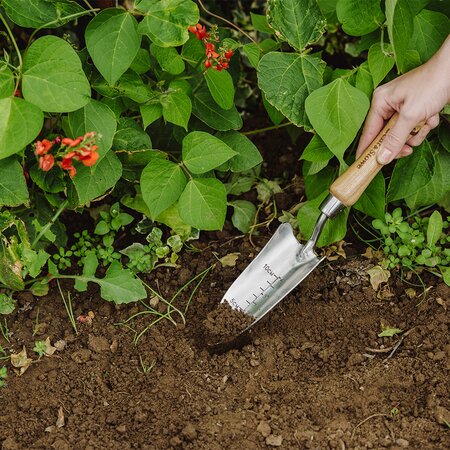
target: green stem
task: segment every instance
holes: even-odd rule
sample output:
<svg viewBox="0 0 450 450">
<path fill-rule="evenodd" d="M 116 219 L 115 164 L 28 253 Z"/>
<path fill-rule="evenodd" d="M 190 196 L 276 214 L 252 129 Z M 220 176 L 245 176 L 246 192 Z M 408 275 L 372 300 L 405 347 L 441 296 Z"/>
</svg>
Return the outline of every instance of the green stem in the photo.
<svg viewBox="0 0 450 450">
<path fill-rule="evenodd" d="M 218 19 L 226 23 L 241 33 L 248 38 L 248 39 L 259 47 L 259 44 L 247 33 L 242 29 L 236 25 L 232 22 L 221 16 L 214 13 L 213 13 L 206 8 L 203 3 L 202 0 L 197 0 L 202 9 L 209 15 Z"/>
<path fill-rule="evenodd" d="M 0 12 L 0 19 L 4 25 L 16 51 L 19 62 L 19 66 L 15 69 L 18 71 L 18 76 L 16 81 L 15 90 L 17 90 L 20 81 L 23 63 L 22 56 L 19 48 L 12 32 L 12 31 L 3 15 Z"/>
<path fill-rule="evenodd" d="M 49 222 L 44 226 L 40 232 L 36 237 L 30 246 L 34 249 L 35 246 L 39 241 L 45 234 L 56 221 L 60 215 L 64 210 L 68 204 L 68 200 L 65 200 L 61 205 L 55 214 Z"/>
<path fill-rule="evenodd" d="M 242 132 L 241 134 L 248 136 L 257 134 L 262 133 L 268 131 L 270 131 L 285 127 L 292 124 L 291 122 L 284 122 L 284 123 L 277 125 L 275 125 L 259 129 L 247 131 L 248 132 Z"/>
<path fill-rule="evenodd" d="M 87 10 L 56 19 L 41 26 L 35 29 L 30 36 L 28 42 L 26 49 L 31 45 L 33 39 L 37 32 L 49 26 L 67 20 L 71 21 L 70 20 L 78 18 L 91 13 L 92 11 L 94 14 L 98 11 L 100 11 L 100 8 L 92 8 L 89 10 Z"/>
</svg>

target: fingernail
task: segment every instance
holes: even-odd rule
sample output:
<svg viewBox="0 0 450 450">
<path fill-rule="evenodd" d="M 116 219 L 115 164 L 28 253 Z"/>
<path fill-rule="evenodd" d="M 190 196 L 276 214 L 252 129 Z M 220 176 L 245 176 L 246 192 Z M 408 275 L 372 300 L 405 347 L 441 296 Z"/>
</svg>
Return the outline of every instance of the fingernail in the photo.
<svg viewBox="0 0 450 450">
<path fill-rule="evenodd" d="M 385 165 L 389 163 L 393 160 L 394 156 L 392 152 L 388 149 L 383 147 L 377 155 L 377 160 L 379 164 Z"/>
</svg>

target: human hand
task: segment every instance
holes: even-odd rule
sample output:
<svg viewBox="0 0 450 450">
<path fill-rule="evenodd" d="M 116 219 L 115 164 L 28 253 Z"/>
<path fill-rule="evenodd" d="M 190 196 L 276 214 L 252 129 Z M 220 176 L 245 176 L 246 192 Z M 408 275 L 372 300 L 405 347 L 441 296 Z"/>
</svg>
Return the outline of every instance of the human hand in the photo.
<svg viewBox="0 0 450 450">
<path fill-rule="evenodd" d="M 421 144 L 431 129 L 436 127 L 439 123 L 439 112 L 450 100 L 450 35 L 439 50 L 429 61 L 413 70 L 376 89 L 373 96 L 372 102 L 357 149 L 357 158 L 375 138 L 384 126 L 386 121 L 396 112 L 400 113 L 398 119 L 384 139 L 380 150 L 377 155 L 378 163 L 384 165 L 396 158 L 410 155 L 413 147 Z M 411 132 L 420 121 L 425 123 L 417 134 L 408 139 Z"/>
</svg>

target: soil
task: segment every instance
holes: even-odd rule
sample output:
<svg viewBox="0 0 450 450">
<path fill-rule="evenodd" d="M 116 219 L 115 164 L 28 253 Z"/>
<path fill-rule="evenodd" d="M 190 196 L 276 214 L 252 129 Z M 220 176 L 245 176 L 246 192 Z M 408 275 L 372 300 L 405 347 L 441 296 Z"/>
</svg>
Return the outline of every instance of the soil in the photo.
<svg viewBox="0 0 450 450">
<path fill-rule="evenodd" d="M 255 318 L 242 311 L 232 308 L 230 304 L 225 301 L 224 303 L 219 303 L 207 316 L 203 323 L 206 338 L 209 345 L 225 343 L 233 340 L 245 330 L 254 322 Z"/>
<path fill-rule="evenodd" d="M 171 314 L 149 328 L 135 344 L 136 336 L 159 317 L 144 313 L 125 323 L 134 314 L 149 311 L 141 304 L 117 305 L 101 300 L 95 287 L 83 294 L 71 291 L 78 334 L 72 329 L 56 286 L 46 298 L 20 295 L 18 311 L 7 317 L 10 343 L 0 336 L 0 344 L 9 352 L 18 353 L 24 346 L 35 362 L 19 377 L 8 362 L 8 385 L 0 390 L 0 447 L 4 450 L 27 449 L 87 450 L 168 449 L 216 450 L 223 449 L 405 449 L 450 449 L 450 400 L 448 392 L 450 361 L 450 288 L 425 275 L 426 292 L 393 275 L 377 292 L 372 288 L 366 271 L 376 263 L 361 256 L 362 249 L 354 244 L 346 246 L 347 258 L 324 262 L 267 316 L 255 325 L 243 341 L 225 352 L 212 352 L 208 344 L 208 326 L 224 293 L 270 237 L 271 231 L 265 228 L 257 236 L 240 238 L 227 227 L 224 232 L 202 233 L 202 240 L 193 244 L 201 251 L 182 254 L 179 269 L 160 268 L 146 279 L 168 302 L 181 286 L 210 266 L 215 264 L 191 299 L 187 291 L 176 297 Z M 289 187 L 275 197 L 279 212 L 301 202 L 303 186 L 294 173 L 300 173 L 295 147 L 275 142 L 264 142 L 269 150 L 265 156 L 267 178 L 280 177 Z M 32 349 L 35 341 L 48 338 L 59 350 L 38 360 Z M 217 259 L 234 252 L 240 253 L 235 267 L 222 267 Z M 151 294 L 148 301 L 160 314 L 168 314 L 167 305 Z M 400 328 L 404 333 L 391 337 L 378 337 L 383 326 Z M 61 285 L 64 292 L 71 290 L 71 284 Z M 271 150 L 283 147 L 281 154 Z"/>
</svg>

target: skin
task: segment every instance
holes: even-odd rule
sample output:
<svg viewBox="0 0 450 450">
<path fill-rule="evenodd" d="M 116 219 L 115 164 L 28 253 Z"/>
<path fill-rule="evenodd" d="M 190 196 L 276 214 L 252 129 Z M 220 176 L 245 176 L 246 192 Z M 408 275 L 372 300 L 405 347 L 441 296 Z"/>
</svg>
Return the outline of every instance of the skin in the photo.
<svg viewBox="0 0 450 450">
<path fill-rule="evenodd" d="M 377 157 L 379 163 L 385 165 L 394 159 L 410 155 L 413 147 L 421 144 L 431 129 L 435 128 L 439 123 L 439 113 L 446 104 L 450 102 L 450 34 L 437 53 L 426 63 L 395 79 L 377 88 L 374 92 L 371 107 L 368 114 L 357 150 L 357 157 L 364 151 L 382 129 L 387 121 L 395 112 L 399 112 L 399 117 L 393 128 L 386 136 Z M 425 123 L 417 135 L 409 138 L 410 133 L 419 122 Z"/>
</svg>

